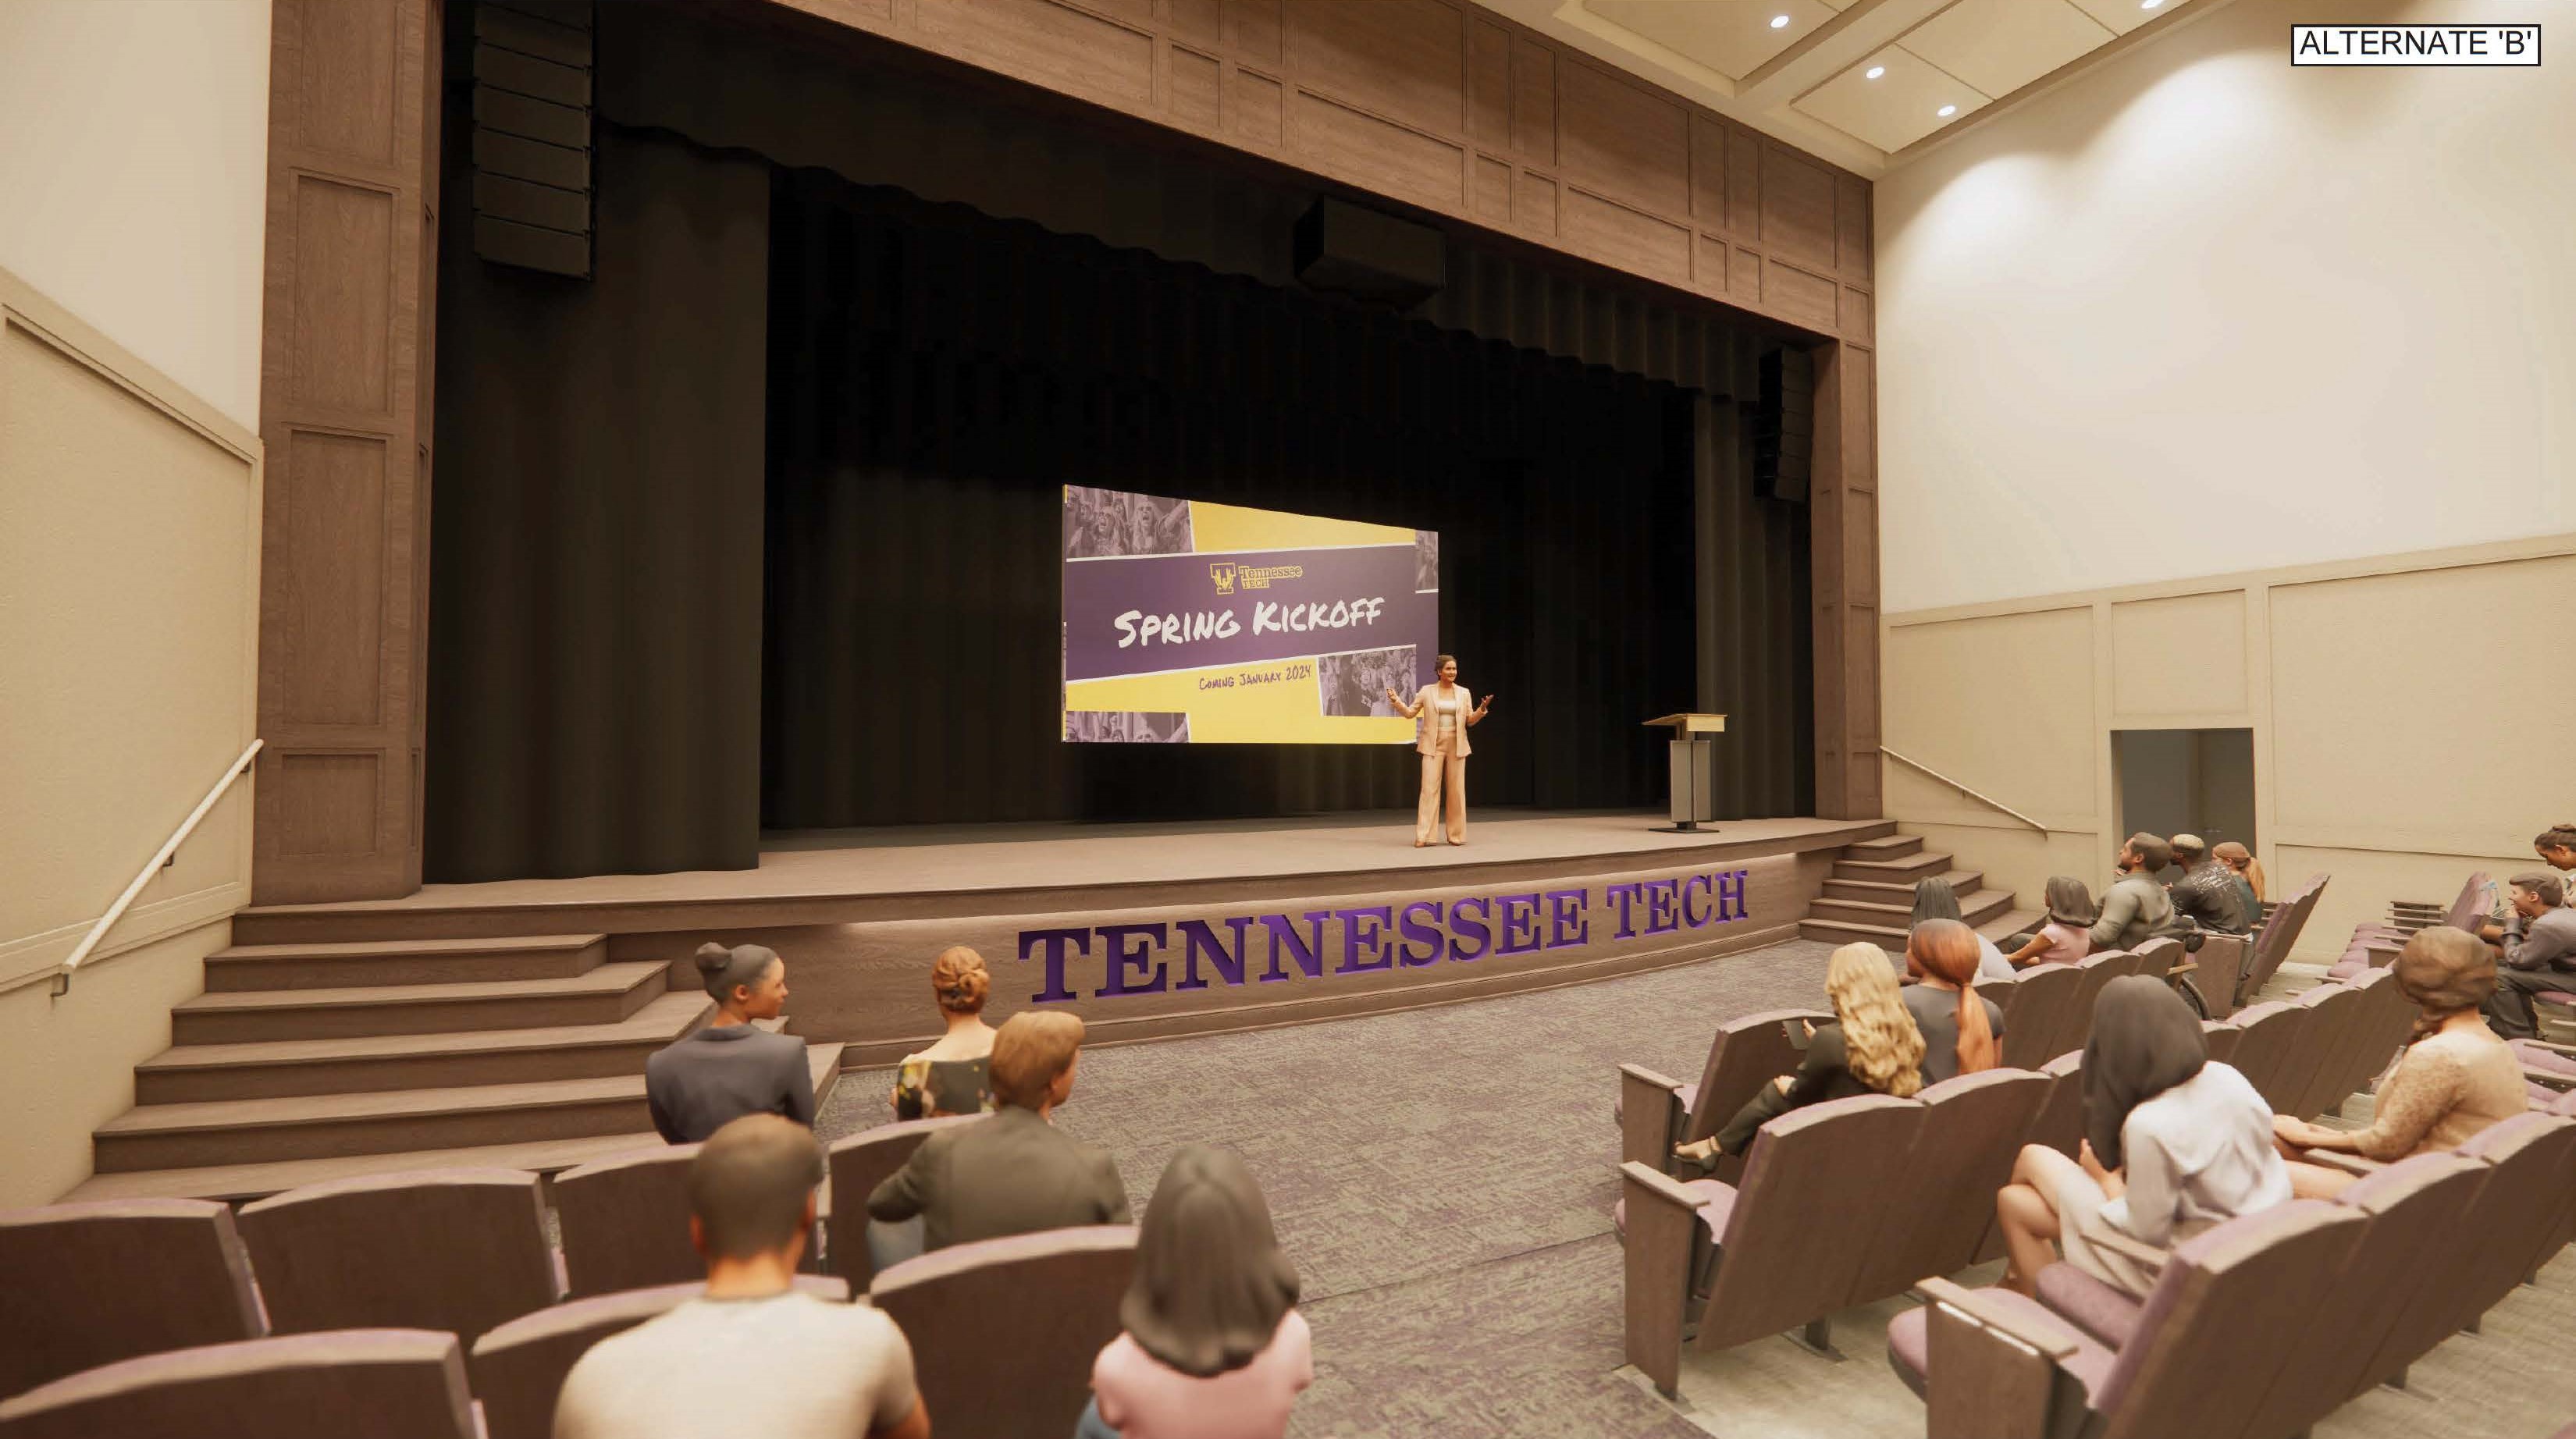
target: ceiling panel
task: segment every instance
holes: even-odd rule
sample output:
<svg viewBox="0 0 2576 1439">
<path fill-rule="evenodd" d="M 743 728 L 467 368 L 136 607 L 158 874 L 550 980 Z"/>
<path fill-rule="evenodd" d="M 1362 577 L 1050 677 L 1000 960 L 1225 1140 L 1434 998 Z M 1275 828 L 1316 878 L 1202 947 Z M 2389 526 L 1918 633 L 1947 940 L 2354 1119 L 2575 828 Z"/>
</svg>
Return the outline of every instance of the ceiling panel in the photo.
<svg viewBox="0 0 2576 1439">
<path fill-rule="evenodd" d="M 1900 46 L 1888 47 L 1797 100 L 1793 108 L 1890 153 L 1970 114 L 1991 101 L 1987 95 Z M 1956 113 L 1943 118 L 1937 112 L 1945 105 L 1956 105 Z M 1867 79 L 1868 70 L 1884 67 L 1879 79 Z"/>
<path fill-rule="evenodd" d="M 1732 79 L 1741 79 L 1832 19 L 1840 7 L 1817 0 L 1585 0 L 1585 9 L 1601 19 L 1631 31 Z M 1790 23 L 1775 30 L 1770 21 L 1785 14 Z"/>
<path fill-rule="evenodd" d="M 1904 36 L 1902 47 L 1990 96 L 2006 95 L 2093 50 L 2113 38 L 2110 31 L 2068 0 L 1961 0 Z"/>
<path fill-rule="evenodd" d="M 2153 8 L 2144 7 L 2139 0 L 2072 0 L 2076 5 L 2115 34 L 2125 34 L 2168 11 L 2179 7 L 2185 0 L 2164 0 Z"/>
</svg>

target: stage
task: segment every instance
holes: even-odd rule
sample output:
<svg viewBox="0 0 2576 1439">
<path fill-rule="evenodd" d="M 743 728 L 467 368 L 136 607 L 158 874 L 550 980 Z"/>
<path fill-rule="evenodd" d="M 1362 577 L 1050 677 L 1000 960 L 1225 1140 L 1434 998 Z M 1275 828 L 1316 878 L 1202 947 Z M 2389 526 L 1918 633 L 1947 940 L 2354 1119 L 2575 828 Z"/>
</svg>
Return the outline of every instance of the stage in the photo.
<svg viewBox="0 0 2576 1439">
<path fill-rule="evenodd" d="M 1694 835 L 1659 831 L 1656 812 L 1485 810 L 1473 814 L 1467 846 L 1414 848 L 1409 811 L 1229 822 L 901 827 L 770 836 L 757 869 L 432 885 L 401 899 L 252 908 L 236 917 L 237 944 L 605 935 L 614 960 L 682 960 L 705 939 L 768 944 L 788 959 L 792 1030 L 815 1040 L 846 1042 L 845 1066 L 883 1063 L 929 1040 L 938 1022 L 926 991 L 930 957 L 950 943 L 976 946 L 995 974 L 990 1019 L 1041 1003 L 1082 1015 L 1100 1044 L 1301 1022 L 1483 997 L 1687 963 L 1792 937 L 1844 845 L 1893 833 L 1891 822 L 1798 818 L 1724 821 Z"/>
</svg>

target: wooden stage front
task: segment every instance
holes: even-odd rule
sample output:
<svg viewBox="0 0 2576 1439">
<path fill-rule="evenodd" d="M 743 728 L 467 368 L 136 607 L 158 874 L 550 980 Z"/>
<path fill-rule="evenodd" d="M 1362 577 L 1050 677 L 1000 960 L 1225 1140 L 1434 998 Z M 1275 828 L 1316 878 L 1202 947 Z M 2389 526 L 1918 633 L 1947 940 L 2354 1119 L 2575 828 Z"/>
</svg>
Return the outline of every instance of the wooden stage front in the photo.
<svg viewBox="0 0 2576 1439">
<path fill-rule="evenodd" d="M 706 939 L 769 945 L 787 958 L 793 1032 L 846 1045 L 847 1065 L 883 1064 L 930 1039 L 939 1026 L 926 981 L 932 955 L 950 943 L 977 947 L 995 975 L 989 1019 L 1040 1003 L 1082 1015 L 1100 1044 L 1367 1014 L 1577 982 L 1686 963 L 1792 937 L 1844 844 L 1894 833 L 1888 820 L 1734 819 L 1697 834 L 1657 832 L 1654 812 L 1479 811 L 1464 848 L 1412 847 L 1410 813 L 1185 824 L 1031 825 L 885 829 L 776 837 L 756 869 L 430 886 L 405 899 L 253 908 L 236 917 L 235 941 L 246 944 L 606 934 L 611 958 L 677 960 L 676 985 L 692 982 L 686 956 Z"/>
</svg>

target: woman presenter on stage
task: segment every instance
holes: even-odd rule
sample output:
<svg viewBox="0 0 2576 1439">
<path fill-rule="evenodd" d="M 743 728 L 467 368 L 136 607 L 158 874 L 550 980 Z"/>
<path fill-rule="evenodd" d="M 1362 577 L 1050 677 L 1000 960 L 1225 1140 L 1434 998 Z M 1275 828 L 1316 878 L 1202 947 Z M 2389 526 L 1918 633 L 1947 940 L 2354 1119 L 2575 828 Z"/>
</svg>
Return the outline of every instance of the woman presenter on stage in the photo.
<svg viewBox="0 0 2576 1439">
<path fill-rule="evenodd" d="M 1417 750 L 1422 758 L 1422 785 L 1418 808 L 1415 848 L 1431 844 L 1444 785 L 1447 793 L 1446 836 L 1449 845 L 1463 845 L 1465 834 L 1464 761 L 1472 751 L 1466 730 L 1484 718 L 1492 698 L 1489 694 L 1482 703 L 1473 702 L 1467 689 L 1456 683 L 1457 664 L 1454 657 L 1443 654 L 1436 661 L 1437 682 L 1423 687 L 1409 704 L 1390 686 L 1386 696 L 1406 717 L 1417 722 Z"/>
</svg>

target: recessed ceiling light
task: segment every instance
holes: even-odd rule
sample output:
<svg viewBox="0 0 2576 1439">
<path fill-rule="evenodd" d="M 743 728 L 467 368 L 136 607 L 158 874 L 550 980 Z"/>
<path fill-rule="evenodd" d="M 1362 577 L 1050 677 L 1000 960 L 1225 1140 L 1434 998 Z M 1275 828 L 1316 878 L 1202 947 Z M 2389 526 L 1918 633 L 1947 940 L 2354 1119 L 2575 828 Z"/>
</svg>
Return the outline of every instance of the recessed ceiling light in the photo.
<svg viewBox="0 0 2576 1439">
<path fill-rule="evenodd" d="M 1790 17 L 1784 13 L 1773 17 L 1770 21 L 1770 28 L 1777 29 L 1785 28 L 1790 22 Z"/>
<path fill-rule="evenodd" d="M 1866 73 L 1865 78 L 1873 80 L 1883 77 L 1885 71 L 1885 66 L 1872 66 Z"/>
<path fill-rule="evenodd" d="M 1955 114 L 1957 110 L 1956 104 L 1945 104 L 1936 112 L 1939 117 L 1946 118 Z"/>
<path fill-rule="evenodd" d="M 2159 7 L 2163 0 L 2142 0 L 2140 8 L 2146 10 L 2152 10 Z"/>
</svg>

